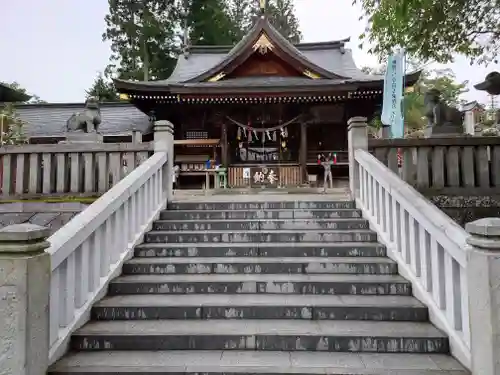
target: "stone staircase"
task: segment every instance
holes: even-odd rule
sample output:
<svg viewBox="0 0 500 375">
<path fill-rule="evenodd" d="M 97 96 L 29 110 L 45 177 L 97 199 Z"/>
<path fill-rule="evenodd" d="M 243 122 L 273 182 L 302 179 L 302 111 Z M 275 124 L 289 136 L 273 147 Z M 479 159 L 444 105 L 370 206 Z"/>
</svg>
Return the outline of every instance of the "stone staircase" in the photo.
<svg viewBox="0 0 500 375">
<path fill-rule="evenodd" d="M 171 204 L 135 251 L 135 257 L 125 264 L 122 275 L 111 282 L 107 297 L 94 306 L 90 322 L 72 335 L 71 352 L 49 369 L 51 374 L 170 374 L 174 373 L 207 374 L 321 374 L 462 375 L 469 374 L 450 356 L 447 337 L 428 322 L 428 310 L 412 296 L 411 285 L 397 274 L 397 265 L 386 256 L 385 248 L 377 242 L 377 237 L 351 201 L 287 201 L 253 202 L 247 197 L 245 202 L 180 202 Z"/>
</svg>

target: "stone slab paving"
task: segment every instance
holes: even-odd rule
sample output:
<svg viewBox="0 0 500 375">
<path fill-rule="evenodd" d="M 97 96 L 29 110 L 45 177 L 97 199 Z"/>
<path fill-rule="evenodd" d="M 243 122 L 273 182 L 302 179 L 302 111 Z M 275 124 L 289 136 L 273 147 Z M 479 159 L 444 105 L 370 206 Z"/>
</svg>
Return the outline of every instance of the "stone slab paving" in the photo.
<svg viewBox="0 0 500 375">
<path fill-rule="evenodd" d="M 52 370 L 63 375 L 65 370 L 69 371 L 74 370 L 105 374 L 130 373 L 138 374 L 161 373 L 227 373 L 292 374 L 392 375 L 470 375 L 467 371 L 455 361 L 448 356 L 436 354 L 412 354 L 340 353 L 298 352 L 265 352 L 233 351 L 167 351 L 147 352 L 131 351 L 123 352 L 109 352 L 75 353 L 59 362 Z"/>
<path fill-rule="evenodd" d="M 17 203 L 0 203 L 0 228 L 10 225 L 28 223 L 44 226 L 50 228 L 52 234 L 69 222 L 72 218 L 85 209 L 89 205 L 79 203 L 69 202 L 55 203 L 33 202 L 19 202 Z"/>
<path fill-rule="evenodd" d="M 272 319 L 345 320 L 428 321 L 428 309 L 414 298 L 405 296 L 365 296 L 287 295 L 274 295 L 252 294 L 248 295 L 208 294 L 206 295 L 139 295 L 133 296 L 127 295 L 108 297 L 96 304 L 91 312 L 94 320 L 117 320 L 136 319 L 145 320 L 168 319 Z"/>
<path fill-rule="evenodd" d="M 348 188 L 340 188 L 336 189 L 329 189 L 326 194 L 321 194 L 322 190 L 314 192 L 305 192 L 299 191 L 296 193 L 290 193 L 290 191 L 271 191 L 267 190 L 259 191 L 246 191 L 240 192 L 234 190 L 225 194 L 210 194 L 206 195 L 203 191 L 188 191 L 178 190 L 174 192 L 174 202 L 190 202 L 194 201 L 207 202 L 249 202 L 247 201 L 260 202 L 287 201 L 346 201 L 350 200 L 350 194 Z"/>
</svg>

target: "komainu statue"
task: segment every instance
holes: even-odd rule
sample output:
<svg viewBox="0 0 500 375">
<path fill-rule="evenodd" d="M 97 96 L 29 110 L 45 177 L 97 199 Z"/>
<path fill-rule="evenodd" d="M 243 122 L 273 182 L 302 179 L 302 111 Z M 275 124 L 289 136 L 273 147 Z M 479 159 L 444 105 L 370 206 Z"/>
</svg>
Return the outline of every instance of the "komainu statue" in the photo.
<svg viewBox="0 0 500 375">
<path fill-rule="evenodd" d="M 98 100 L 90 96 L 85 102 L 84 110 L 80 114 L 80 112 L 75 113 L 67 120 L 66 129 L 67 132 L 71 132 L 82 131 L 86 133 L 99 133 L 98 128 L 101 123 L 101 113 Z"/>
<path fill-rule="evenodd" d="M 424 97 L 425 111 L 426 109 L 425 115 L 428 121 L 428 124 L 425 132 L 427 137 L 432 136 L 459 135 L 463 134 L 463 120 L 462 113 L 457 109 L 450 106 L 440 100 L 441 93 L 436 89 L 431 89 L 425 93 Z"/>
</svg>

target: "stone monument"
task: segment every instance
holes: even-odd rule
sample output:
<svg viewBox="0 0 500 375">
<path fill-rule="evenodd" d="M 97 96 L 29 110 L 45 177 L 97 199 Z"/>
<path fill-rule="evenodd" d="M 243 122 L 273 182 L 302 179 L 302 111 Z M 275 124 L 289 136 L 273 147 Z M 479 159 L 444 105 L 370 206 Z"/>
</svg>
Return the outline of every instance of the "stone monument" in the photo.
<svg viewBox="0 0 500 375">
<path fill-rule="evenodd" d="M 457 109 L 449 106 L 441 100 L 441 93 L 436 89 L 429 89 L 424 96 L 424 102 L 426 111 L 425 115 L 428 121 L 425 131 L 425 137 L 457 136 L 461 136 L 464 132 L 463 125 L 462 113 Z"/>
<path fill-rule="evenodd" d="M 101 134 L 98 130 L 99 126 L 101 123 L 101 113 L 98 100 L 93 97 L 89 97 L 85 102 L 83 112 L 75 112 L 67 121 L 65 130 L 66 132 L 66 141 L 62 141 L 65 143 L 103 143 L 103 138 Z"/>
</svg>

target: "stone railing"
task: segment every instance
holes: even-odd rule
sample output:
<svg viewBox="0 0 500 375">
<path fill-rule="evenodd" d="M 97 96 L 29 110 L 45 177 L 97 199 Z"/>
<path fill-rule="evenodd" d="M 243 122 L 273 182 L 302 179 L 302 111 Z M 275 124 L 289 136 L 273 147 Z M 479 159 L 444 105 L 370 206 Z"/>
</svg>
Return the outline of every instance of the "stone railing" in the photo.
<svg viewBox="0 0 500 375">
<path fill-rule="evenodd" d="M 465 136 L 459 137 L 417 139 L 373 139 L 369 141 L 369 149 L 375 156 L 379 160 L 391 170 L 398 173 L 401 178 L 425 194 L 470 195 L 486 195 L 492 193 L 498 194 L 500 187 L 500 137 L 478 137 Z"/>
<path fill-rule="evenodd" d="M 66 144 L 5 146 L 0 148 L 0 197 L 6 199 L 19 197 L 26 198 L 41 196 L 94 196 L 103 194 L 118 182 L 152 154 L 153 147 L 152 143 L 127 143 L 117 144 L 70 143 Z"/>
<path fill-rule="evenodd" d="M 45 375 L 49 364 L 54 362 L 67 351 L 71 334 L 88 320 L 93 303 L 104 296 L 109 282 L 121 272 L 122 263 L 133 255 L 133 247 L 140 242 L 172 195 L 173 128 L 169 122 L 158 121 L 155 128 L 154 154 L 48 239 L 50 229 L 32 224 L 17 224 L 0 229 L 0 345 L 3 356 L 0 362 L 0 374 L 33 375 Z"/>
<path fill-rule="evenodd" d="M 449 336 L 451 353 L 475 374 L 488 375 L 500 375 L 500 367 L 495 359 L 500 347 L 496 338 L 500 325 L 497 318 L 500 295 L 498 288 L 500 237 L 500 219 L 482 219 L 466 225 L 467 232 L 375 157 L 368 152 L 368 138 L 365 118 L 353 118 L 349 122 L 350 189 L 358 207 L 363 211 L 363 216 L 369 220 L 371 228 L 376 231 L 381 242 L 386 245 L 389 256 L 398 263 L 399 272 L 411 282 L 414 295 L 429 308 L 431 321 Z"/>
<path fill-rule="evenodd" d="M 69 334 L 86 320 L 86 314 L 95 300 L 102 297 L 109 281 L 120 272 L 123 261 L 132 255 L 133 248 L 140 240 L 147 227 L 165 206 L 166 197 L 163 190 L 163 170 L 167 160 L 166 153 L 156 153 L 86 209 L 48 239 L 51 245 L 48 250 L 51 255 L 51 268 L 52 272 L 50 292 L 50 358 L 59 357 L 61 348 L 65 350 L 65 341 Z"/>
</svg>

